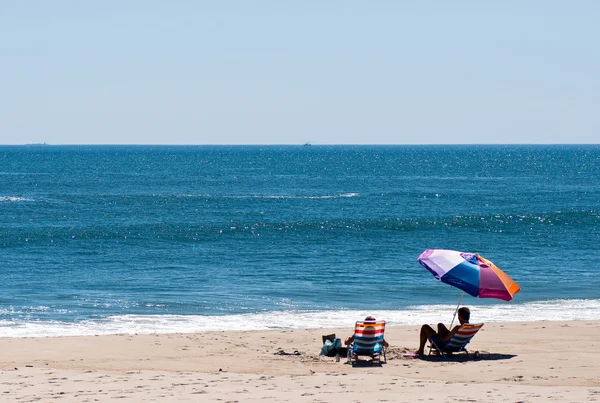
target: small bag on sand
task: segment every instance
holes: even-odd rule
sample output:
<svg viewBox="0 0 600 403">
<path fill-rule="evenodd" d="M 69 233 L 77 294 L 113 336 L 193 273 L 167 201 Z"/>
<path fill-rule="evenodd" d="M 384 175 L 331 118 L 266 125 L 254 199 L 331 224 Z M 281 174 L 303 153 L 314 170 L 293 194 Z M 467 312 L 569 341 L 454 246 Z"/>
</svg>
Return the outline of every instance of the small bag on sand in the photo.
<svg viewBox="0 0 600 403">
<path fill-rule="evenodd" d="M 337 338 L 333 339 L 325 339 L 324 342 L 323 346 L 321 350 L 320 355 L 323 355 L 331 357 L 335 356 L 336 354 L 340 354 L 342 347 L 341 339 Z"/>
<path fill-rule="evenodd" d="M 324 345 L 325 343 L 326 340 L 330 340 L 332 341 L 336 339 L 336 334 L 330 334 L 328 335 L 322 335 L 322 341 Z"/>
</svg>

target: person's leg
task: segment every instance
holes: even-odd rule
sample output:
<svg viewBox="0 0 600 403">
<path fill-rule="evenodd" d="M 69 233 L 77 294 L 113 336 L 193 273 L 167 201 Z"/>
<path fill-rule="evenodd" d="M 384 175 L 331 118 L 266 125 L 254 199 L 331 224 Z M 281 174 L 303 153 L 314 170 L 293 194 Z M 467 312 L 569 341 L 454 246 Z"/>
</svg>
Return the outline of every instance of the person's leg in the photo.
<svg viewBox="0 0 600 403">
<path fill-rule="evenodd" d="M 437 327 L 438 329 L 437 334 L 440 339 L 444 339 L 450 332 L 450 331 L 443 323 L 439 323 Z"/>
<path fill-rule="evenodd" d="M 424 353 L 424 348 L 426 343 L 429 338 L 433 336 L 437 336 L 437 334 L 434 329 L 430 326 L 425 324 L 421 327 L 420 336 L 420 344 L 418 349 L 415 354 L 423 355 Z"/>
</svg>

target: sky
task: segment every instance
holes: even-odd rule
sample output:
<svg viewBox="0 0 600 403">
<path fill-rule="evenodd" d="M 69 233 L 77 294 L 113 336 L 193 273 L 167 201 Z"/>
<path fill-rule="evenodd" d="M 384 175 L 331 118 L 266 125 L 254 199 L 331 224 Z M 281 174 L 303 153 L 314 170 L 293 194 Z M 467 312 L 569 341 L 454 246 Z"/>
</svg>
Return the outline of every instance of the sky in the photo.
<svg viewBox="0 0 600 403">
<path fill-rule="evenodd" d="M 600 143 L 600 2 L 594 0 L 562 1 L 399 1 L 232 1 L 74 0 L 32 1 L 4 0 L 0 2 L 0 144 L 46 143 L 51 144 L 304 144 L 554 144 Z"/>
</svg>

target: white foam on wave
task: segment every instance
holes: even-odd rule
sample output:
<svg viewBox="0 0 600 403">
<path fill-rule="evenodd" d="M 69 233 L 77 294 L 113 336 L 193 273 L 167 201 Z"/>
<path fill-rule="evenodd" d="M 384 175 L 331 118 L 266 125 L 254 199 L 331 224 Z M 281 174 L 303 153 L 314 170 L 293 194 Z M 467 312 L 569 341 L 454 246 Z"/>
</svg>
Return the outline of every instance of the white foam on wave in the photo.
<svg viewBox="0 0 600 403">
<path fill-rule="evenodd" d="M 30 202 L 35 200 L 29 198 L 17 196 L 0 196 L 0 202 L 19 202 L 26 201 Z"/>
<path fill-rule="evenodd" d="M 450 324 L 456 305 L 423 305 L 401 310 L 358 311 L 357 310 L 325 311 L 279 311 L 219 316 L 187 315 L 123 315 L 108 317 L 102 320 L 73 322 L 0 320 L 0 337 L 40 337 L 124 334 L 187 333 L 211 331 L 323 328 L 349 328 L 356 321 L 370 315 L 386 320 L 388 325 L 413 325 L 442 322 Z M 531 321 L 600 320 L 600 299 L 598 300 L 558 300 L 518 304 L 470 305 L 472 322 L 512 322 Z"/>
<path fill-rule="evenodd" d="M 358 197 L 360 193 L 354 193 L 347 193 L 327 195 L 221 195 L 199 194 L 188 194 L 182 195 L 185 197 L 194 197 L 217 198 L 242 199 L 324 199 L 345 198 Z"/>
<path fill-rule="evenodd" d="M 316 195 L 312 196 L 308 195 L 261 195 L 246 196 L 252 198 L 275 199 L 323 199 L 344 198 L 357 197 L 360 195 L 357 193 L 343 193 L 345 194 L 323 195 Z"/>
</svg>

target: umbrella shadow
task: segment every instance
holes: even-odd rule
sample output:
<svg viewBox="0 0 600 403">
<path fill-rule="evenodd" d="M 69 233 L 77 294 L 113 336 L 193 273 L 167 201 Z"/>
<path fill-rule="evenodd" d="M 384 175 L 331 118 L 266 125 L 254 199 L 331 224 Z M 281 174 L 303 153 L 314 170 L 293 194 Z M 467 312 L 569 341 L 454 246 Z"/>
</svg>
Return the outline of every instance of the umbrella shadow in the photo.
<svg viewBox="0 0 600 403">
<path fill-rule="evenodd" d="M 493 353 L 482 351 L 472 353 L 468 354 L 454 354 L 448 355 L 444 358 L 443 356 L 439 355 L 434 355 L 422 356 L 418 358 L 423 361 L 440 362 L 458 362 L 481 361 L 493 361 L 508 360 L 518 356 L 514 354 Z"/>
</svg>

